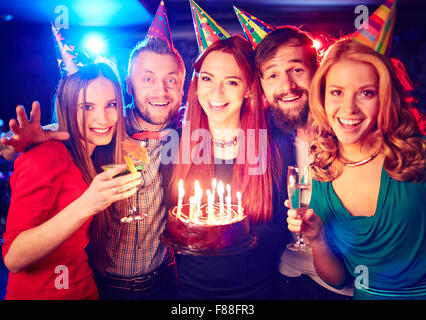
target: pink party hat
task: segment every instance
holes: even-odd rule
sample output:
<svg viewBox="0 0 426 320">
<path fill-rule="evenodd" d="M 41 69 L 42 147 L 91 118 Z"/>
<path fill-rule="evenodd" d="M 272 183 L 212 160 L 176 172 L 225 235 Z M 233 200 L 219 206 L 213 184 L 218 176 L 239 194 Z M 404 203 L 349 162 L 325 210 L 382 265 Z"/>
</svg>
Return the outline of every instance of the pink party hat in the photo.
<svg viewBox="0 0 426 320">
<path fill-rule="evenodd" d="M 241 26 L 244 32 L 246 37 L 252 45 L 253 49 L 258 45 L 267 34 L 275 30 L 273 27 L 252 15 L 234 6 L 235 11 Z"/>
<path fill-rule="evenodd" d="M 190 0 L 190 5 L 192 13 L 194 28 L 196 35 L 197 42 L 200 52 L 202 52 L 209 46 L 213 43 L 221 39 L 226 39 L 230 37 L 230 34 L 226 32 L 223 28 L 219 26 L 217 22 L 210 17 L 201 7 L 192 0 Z"/>
<path fill-rule="evenodd" d="M 387 0 L 377 9 L 361 27 L 361 29 L 354 32 L 351 39 L 359 42 L 375 50 L 377 52 L 389 56 L 395 20 L 396 10 L 396 0 Z"/>
<path fill-rule="evenodd" d="M 73 45 L 67 43 L 63 36 L 63 30 L 55 27 L 52 22 L 52 30 L 55 40 L 58 66 L 62 76 L 69 76 L 77 72 L 79 68 L 87 64 L 90 59 L 88 55 L 82 51 L 78 49 Z"/>
<path fill-rule="evenodd" d="M 169 26 L 166 10 L 165 5 L 163 0 L 162 0 L 159 5 L 154 18 L 149 29 L 147 33 L 147 37 L 151 37 L 158 38 L 165 40 L 173 46 L 173 44 Z"/>
</svg>

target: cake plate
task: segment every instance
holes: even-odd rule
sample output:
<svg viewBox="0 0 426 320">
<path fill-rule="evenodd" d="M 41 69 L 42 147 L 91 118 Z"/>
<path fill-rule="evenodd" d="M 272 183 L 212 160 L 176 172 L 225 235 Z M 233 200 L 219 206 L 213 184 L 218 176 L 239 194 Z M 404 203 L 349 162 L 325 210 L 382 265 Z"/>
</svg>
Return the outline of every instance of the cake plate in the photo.
<svg viewBox="0 0 426 320">
<path fill-rule="evenodd" d="M 232 247 L 226 249 L 218 250 L 201 250 L 192 248 L 188 246 L 184 246 L 177 244 L 169 238 L 167 234 L 167 230 L 161 235 L 161 241 L 167 246 L 172 249 L 179 254 L 183 254 L 199 256 L 222 256 L 239 254 L 247 251 L 251 249 L 256 246 L 257 242 L 257 237 L 254 232 L 250 232 L 249 239 L 242 243 Z"/>
</svg>

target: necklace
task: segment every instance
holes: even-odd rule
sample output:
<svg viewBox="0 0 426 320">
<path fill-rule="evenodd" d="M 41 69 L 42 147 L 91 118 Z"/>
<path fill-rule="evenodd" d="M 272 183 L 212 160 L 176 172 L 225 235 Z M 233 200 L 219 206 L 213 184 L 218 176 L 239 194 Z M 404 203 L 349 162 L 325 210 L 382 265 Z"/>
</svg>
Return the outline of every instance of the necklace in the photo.
<svg viewBox="0 0 426 320">
<path fill-rule="evenodd" d="M 234 136 L 230 141 L 219 140 L 212 138 L 212 143 L 216 146 L 222 148 L 229 147 L 237 144 L 238 140 L 238 136 Z"/>
<path fill-rule="evenodd" d="M 355 162 L 349 160 L 342 156 L 338 150 L 337 152 L 337 156 L 339 161 L 345 166 L 350 167 L 354 167 L 362 165 L 367 163 L 374 159 L 379 153 L 380 150 L 378 150 L 369 157 L 365 159 Z"/>
</svg>

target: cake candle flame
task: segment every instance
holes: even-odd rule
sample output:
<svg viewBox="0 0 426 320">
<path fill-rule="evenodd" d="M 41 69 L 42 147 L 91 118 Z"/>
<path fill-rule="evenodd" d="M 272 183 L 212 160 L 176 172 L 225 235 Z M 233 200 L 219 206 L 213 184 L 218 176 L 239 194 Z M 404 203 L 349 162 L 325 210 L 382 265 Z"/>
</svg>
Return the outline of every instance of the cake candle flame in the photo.
<svg viewBox="0 0 426 320">
<path fill-rule="evenodd" d="M 220 214 L 221 218 L 224 214 L 224 203 L 223 198 L 224 190 L 224 186 L 222 181 L 219 181 L 217 188 L 217 191 L 219 196 Z"/>
<path fill-rule="evenodd" d="M 238 191 L 236 194 L 238 201 L 238 215 L 241 216 L 242 216 L 242 199 L 241 192 Z"/>
<path fill-rule="evenodd" d="M 212 191 L 213 203 L 215 200 L 215 196 L 217 184 L 217 181 L 215 177 L 212 181 Z"/>
<path fill-rule="evenodd" d="M 230 221 L 231 217 L 231 187 L 228 183 L 226 186 L 227 191 L 227 195 L 225 201 L 226 199 L 227 207 L 227 212 L 225 221 L 228 222 Z"/>
<path fill-rule="evenodd" d="M 207 190 L 206 191 L 208 202 L 208 213 L 207 211 L 208 219 L 208 224 L 212 224 L 213 223 L 214 213 L 214 207 L 213 205 L 214 201 L 212 192 L 209 189 Z"/>
<path fill-rule="evenodd" d="M 203 204 L 202 201 L 204 194 L 198 179 L 194 181 L 194 195 L 188 195 L 189 200 L 187 204 L 183 204 L 183 201 L 185 193 L 183 180 L 180 178 L 178 185 L 178 205 L 173 209 L 173 213 L 178 219 L 190 224 L 211 226 L 212 225 L 223 225 L 232 223 L 243 220 L 245 217 L 244 210 L 242 207 L 242 199 L 241 192 L 236 192 L 236 197 L 238 201 L 238 206 L 232 203 L 231 185 L 226 183 L 226 189 L 223 181 L 216 182 L 216 178 L 212 182 L 212 186 L 215 190 L 209 189 L 205 190 L 207 202 Z M 219 202 L 216 202 L 215 193 L 216 189 Z"/>
<path fill-rule="evenodd" d="M 225 223 L 229 223 L 231 219 L 231 198 L 229 192 L 226 197 L 227 209 L 227 213 L 225 219 Z"/>
<path fill-rule="evenodd" d="M 194 184 L 195 194 L 195 206 L 196 204 L 195 211 L 195 220 L 199 220 L 201 213 L 201 200 L 203 192 L 197 179 Z"/>
<path fill-rule="evenodd" d="M 194 197 L 190 197 L 190 202 L 189 217 L 189 221 L 193 221 L 194 220 L 195 204 L 195 199 Z"/>
<path fill-rule="evenodd" d="M 179 196 L 178 203 L 177 216 L 180 217 L 182 213 L 182 207 L 183 197 L 185 193 L 183 184 L 183 180 L 181 179 L 180 179 L 178 185 L 178 198 Z"/>
</svg>

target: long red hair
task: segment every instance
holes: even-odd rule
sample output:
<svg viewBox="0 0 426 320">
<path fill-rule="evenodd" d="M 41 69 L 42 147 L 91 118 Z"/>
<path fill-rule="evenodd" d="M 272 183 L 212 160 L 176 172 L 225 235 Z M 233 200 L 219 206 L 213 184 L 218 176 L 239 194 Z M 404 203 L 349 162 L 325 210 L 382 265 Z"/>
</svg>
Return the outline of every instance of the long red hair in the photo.
<svg viewBox="0 0 426 320">
<path fill-rule="evenodd" d="M 204 129 L 209 130 L 208 119 L 198 100 L 198 75 L 205 58 L 213 51 L 222 51 L 233 55 L 245 78 L 251 93 L 250 97 L 244 99 L 240 115 L 241 130 L 246 139 L 240 140 L 238 155 L 234 162 L 231 188 L 233 200 L 235 197 L 235 191 L 240 191 L 242 195 L 242 205 L 253 222 L 265 222 L 272 219 L 272 165 L 271 152 L 269 144 L 270 134 L 267 135 L 266 152 L 258 152 L 260 144 L 261 130 L 265 134 L 268 127 L 262 104 L 260 86 L 254 63 L 252 49 L 248 41 L 240 36 L 235 35 L 227 39 L 215 42 L 202 53 L 194 63 L 194 73 L 189 88 L 186 109 L 184 127 L 189 125 L 190 138 L 196 129 Z M 169 189 L 172 200 L 177 204 L 178 196 L 178 180 L 183 179 L 185 186 L 185 193 L 184 202 L 188 202 L 190 196 L 194 194 L 193 189 L 194 181 L 198 179 L 203 190 L 211 189 L 211 182 L 214 177 L 214 161 L 213 148 L 210 140 L 202 139 L 186 142 L 181 139 L 180 143 L 178 163 L 174 167 Z M 187 149 L 183 146 L 189 143 L 191 154 L 197 154 L 202 150 L 210 151 L 210 164 L 196 164 L 191 161 L 187 164 L 182 161 L 187 154 Z M 253 157 L 253 150 L 259 154 L 255 154 L 259 162 L 253 164 L 248 163 L 249 156 Z M 249 174 L 253 169 L 262 166 L 263 174 Z M 254 129 L 256 139 L 248 139 L 248 129 Z M 236 160 L 242 158 L 246 160 L 244 162 Z"/>
</svg>

